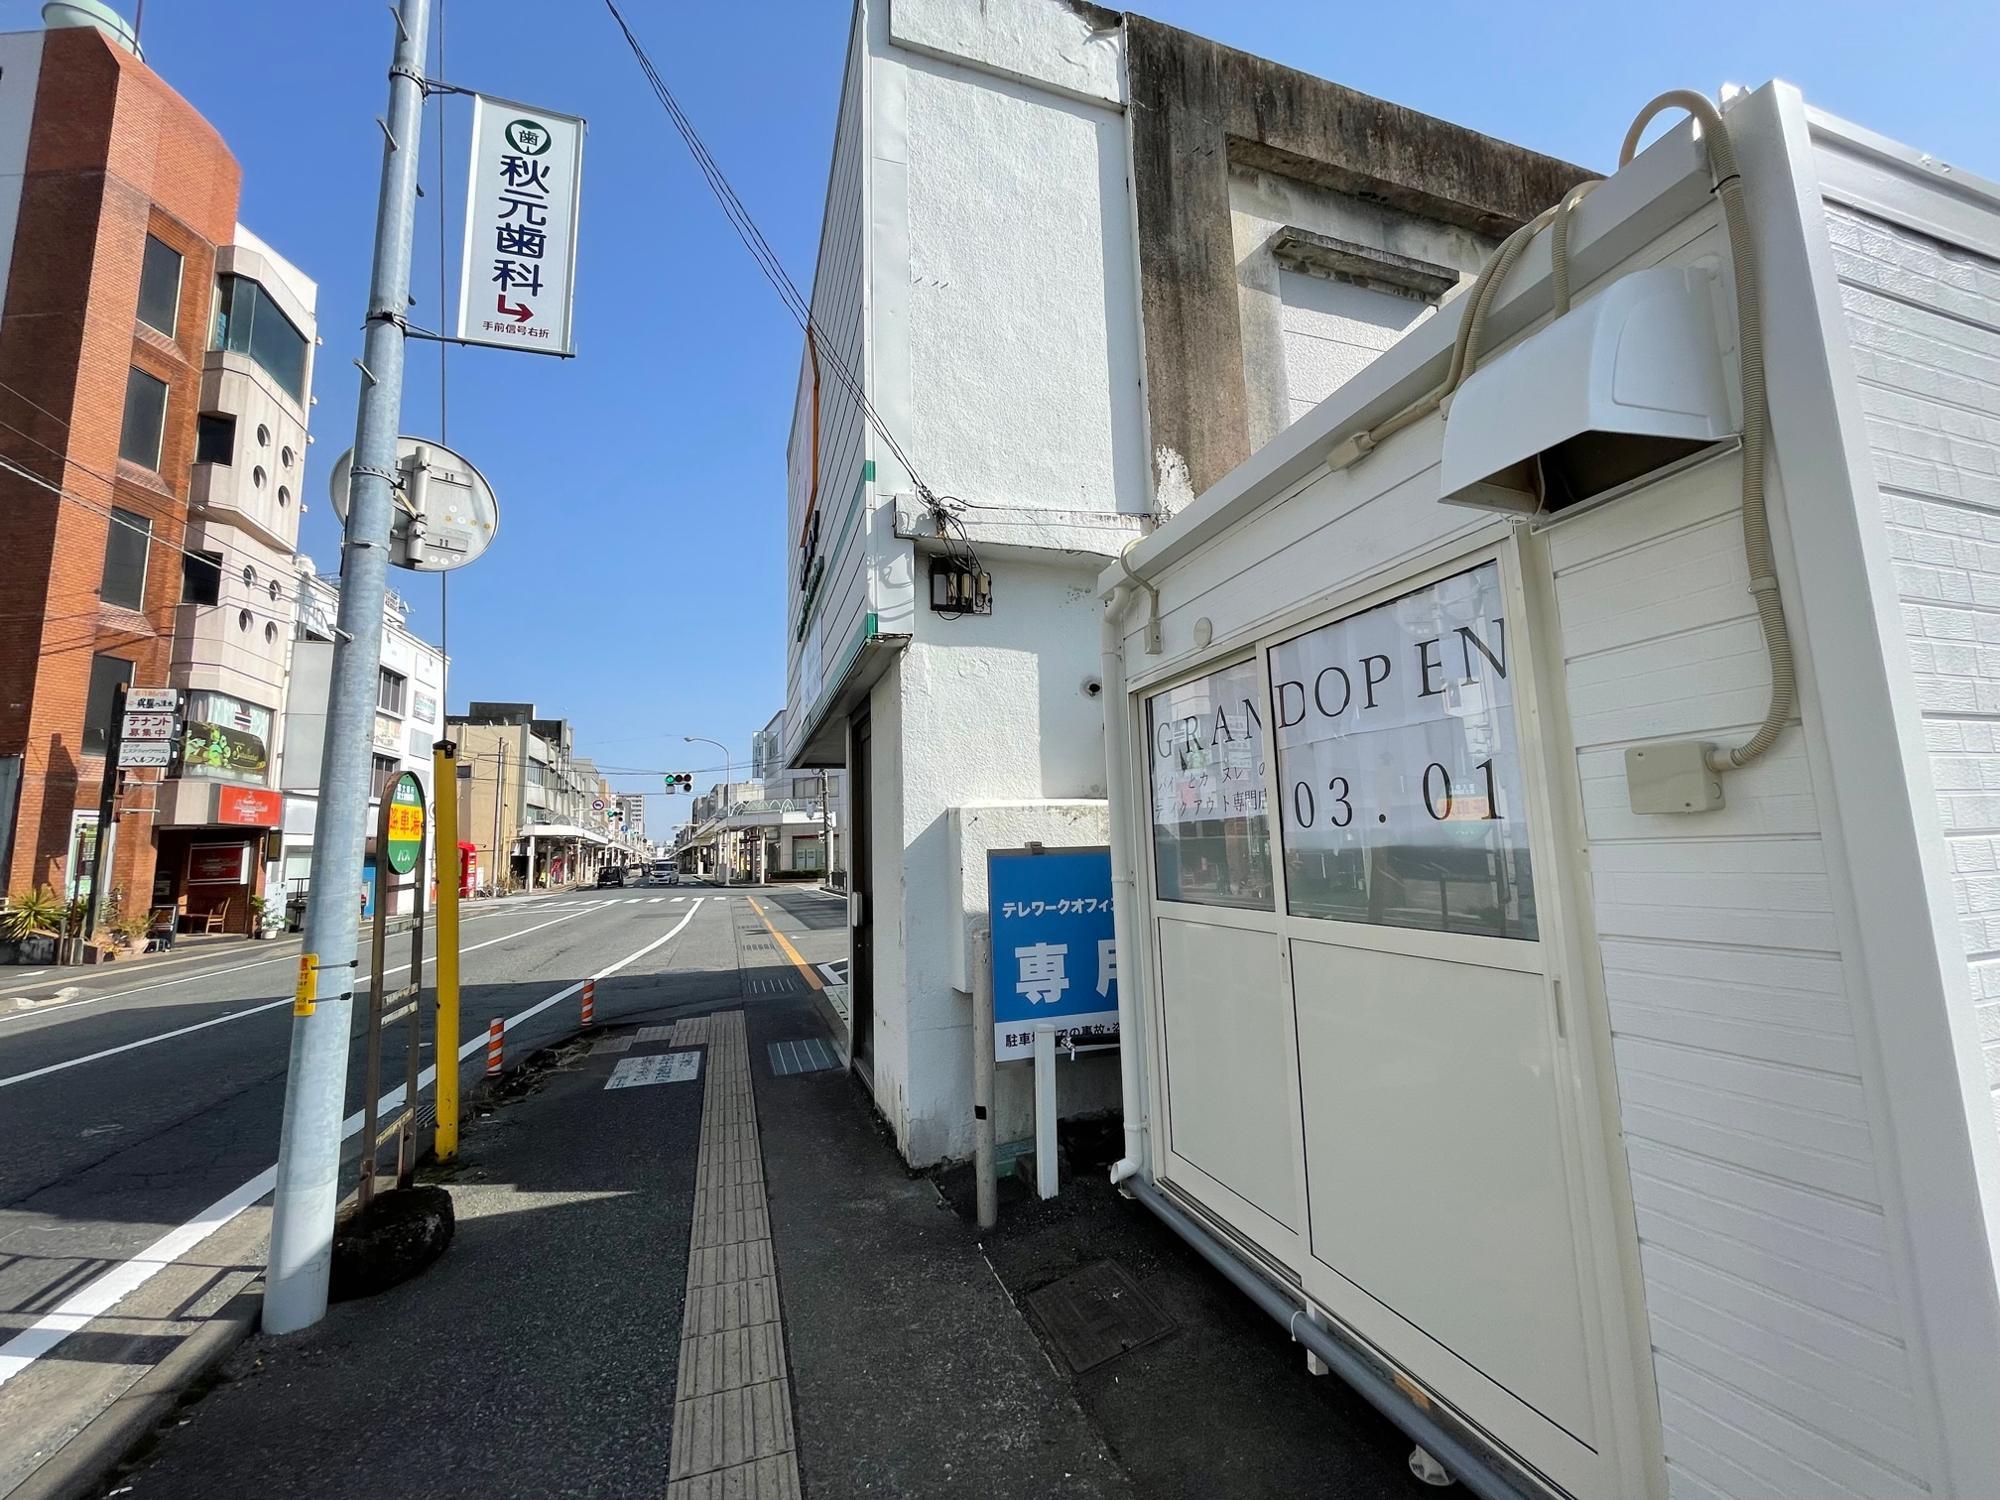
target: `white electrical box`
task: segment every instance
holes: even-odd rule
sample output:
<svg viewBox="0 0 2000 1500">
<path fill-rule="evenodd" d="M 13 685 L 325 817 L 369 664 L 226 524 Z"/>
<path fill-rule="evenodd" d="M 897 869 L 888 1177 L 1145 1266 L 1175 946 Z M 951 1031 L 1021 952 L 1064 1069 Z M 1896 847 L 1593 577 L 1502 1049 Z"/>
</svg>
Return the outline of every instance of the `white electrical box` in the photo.
<svg viewBox="0 0 2000 1500">
<path fill-rule="evenodd" d="M 1705 812 L 1722 808 L 1725 801 L 1721 778 L 1706 765 L 1706 745 L 1691 741 L 1631 748 L 1626 751 L 1626 770 L 1631 811 L 1643 814 L 1676 814 Z"/>
</svg>

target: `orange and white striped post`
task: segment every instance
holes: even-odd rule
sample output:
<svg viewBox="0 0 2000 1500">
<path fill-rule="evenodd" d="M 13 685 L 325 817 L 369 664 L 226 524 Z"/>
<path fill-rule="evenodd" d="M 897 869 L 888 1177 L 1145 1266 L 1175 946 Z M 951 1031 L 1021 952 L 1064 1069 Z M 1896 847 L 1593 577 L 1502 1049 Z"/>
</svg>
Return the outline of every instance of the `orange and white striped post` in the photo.
<svg viewBox="0 0 2000 1500">
<path fill-rule="evenodd" d="M 493 1018 L 489 1026 L 486 1065 L 486 1076 L 490 1078 L 500 1077 L 503 1072 L 503 1043 L 505 1023 L 503 1018 Z"/>
<path fill-rule="evenodd" d="M 594 1011 L 595 983 L 594 979 L 588 979 L 584 982 L 581 994 L 581 1026 L 586 1029 L 594 1026 Z"/>
</svg>

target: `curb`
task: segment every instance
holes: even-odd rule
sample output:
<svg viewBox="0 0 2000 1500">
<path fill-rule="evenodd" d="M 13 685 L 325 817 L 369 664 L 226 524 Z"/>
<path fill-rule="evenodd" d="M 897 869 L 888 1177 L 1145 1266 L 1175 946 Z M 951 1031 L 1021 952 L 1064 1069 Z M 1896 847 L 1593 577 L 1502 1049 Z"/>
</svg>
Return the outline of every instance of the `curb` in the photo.
<svg viewBox="0 0 2000 1500">
<path fill-rule="evenodd" d="M 256 1328 L 261 1310 L 261 1288 L 240 1293 L 178 1346 L 14 1488 L 6 1500 L 81 1500 L 96 1494 L 113 1469 L 147 1440 L 159 1422 L 175 1409 L 187 1392 L 203 1379 Z"/>
</svg>

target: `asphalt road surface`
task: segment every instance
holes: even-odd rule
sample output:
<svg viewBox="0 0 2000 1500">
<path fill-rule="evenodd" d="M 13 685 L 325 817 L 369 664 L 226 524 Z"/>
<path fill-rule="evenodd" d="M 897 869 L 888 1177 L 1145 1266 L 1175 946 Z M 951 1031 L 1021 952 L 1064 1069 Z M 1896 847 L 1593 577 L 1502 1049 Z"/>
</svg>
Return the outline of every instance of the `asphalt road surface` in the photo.
<svg viewBox="0 0 2000 1500">
<path fill-rule="evenodd" d="M 48 981 L 11 985 L 0 970 L 0 1497 L 171 1352 L 157 1325 L 105 1316 L 107 1289 L 132 1285 L 228 1215 L 255 1219 L 275 1160 L 291 1029 L 290 998 L 298 945 L 239 944 L 53 988 Z M 462 926 L 462 1072 L 469 1086 L 482 1070 L 487 1020 L 507 1017 L 509 1057 L 518 1058 L 575 1030 L 581 981 L 594 975 L 598 1021 L 664 1018 L 716 1005 L 713 983 L 740 984 L 721 946 L 734 942 L 731 910 L 752 898 L 837 921 L 840 901 L 803 889 L 691 887 L 638 886 L 468 904 Z M 361 1002 L 350 1057 L 349 1128 L 342 1188 L 352 1185 L 364 1057 Z M 218 1264 L 160 1317 L 201 1315 L 228 1291 L 228 1267 Z M 386 1035 L 383 1092 L 401 1083 L 408 1033 L 396 1027 Z M 391 940 L 387 980 L 404 984 L 408 938 Z M 429 989 L 417 1013 L 424 1065 L 433 1062 Z"/>
</svg>

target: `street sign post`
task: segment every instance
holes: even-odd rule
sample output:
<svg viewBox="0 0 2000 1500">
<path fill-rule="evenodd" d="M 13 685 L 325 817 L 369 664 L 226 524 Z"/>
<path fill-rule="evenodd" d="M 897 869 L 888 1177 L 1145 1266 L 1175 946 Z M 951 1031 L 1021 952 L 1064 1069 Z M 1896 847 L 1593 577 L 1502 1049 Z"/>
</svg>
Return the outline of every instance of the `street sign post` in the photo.
<svg viewBox="0 0 2000 1500">
<path fill-rule="evenodd" d="M 416 868 L 421 859 L 425 828 L 425 811 L 422 785 L 413 772 L 399 773 L 384 791 L 383 806 L 383 854 L 390 868 L 400 875 L 406 875 Z"/>
<path fill-rule="evenodd" d="M 422 983 L 425 906 L 423 877 L 415 880 L 408 982 L 391 991 L 384 984 L 390 913 L 402 884 L 379 875 L 373 917 L 369 1011 L 364 1078 L 364 1117 L 357 1203 L 365 1209 L 377 1189 L 380 1148 L 393 1137 L 397 1143 L 396 1185 L 408 1186 L 416 1165 L 421 1028 L 417 1018 Z M 423 786 L 414 773 L 400 772 L 382 790 L 377 840 L 380 864 L 399 876 L 413 872 L 421 859 L 426 822 Z M 378 1121 L 384 1030 L 400 1022 L 408 1025 L 403 1099 L 395 1117 L 384 1126 Z M 440 1075 L 447 1065 L 440 1050 Z"/>
<path fill-rule="evenodd" d="M 573 355 L 572 310 L 580 193 L 581 154 L 585 125 L 582 119 L 475 93 L 456 337 L 462 341 L 567 357 Z"/>
</svg>

